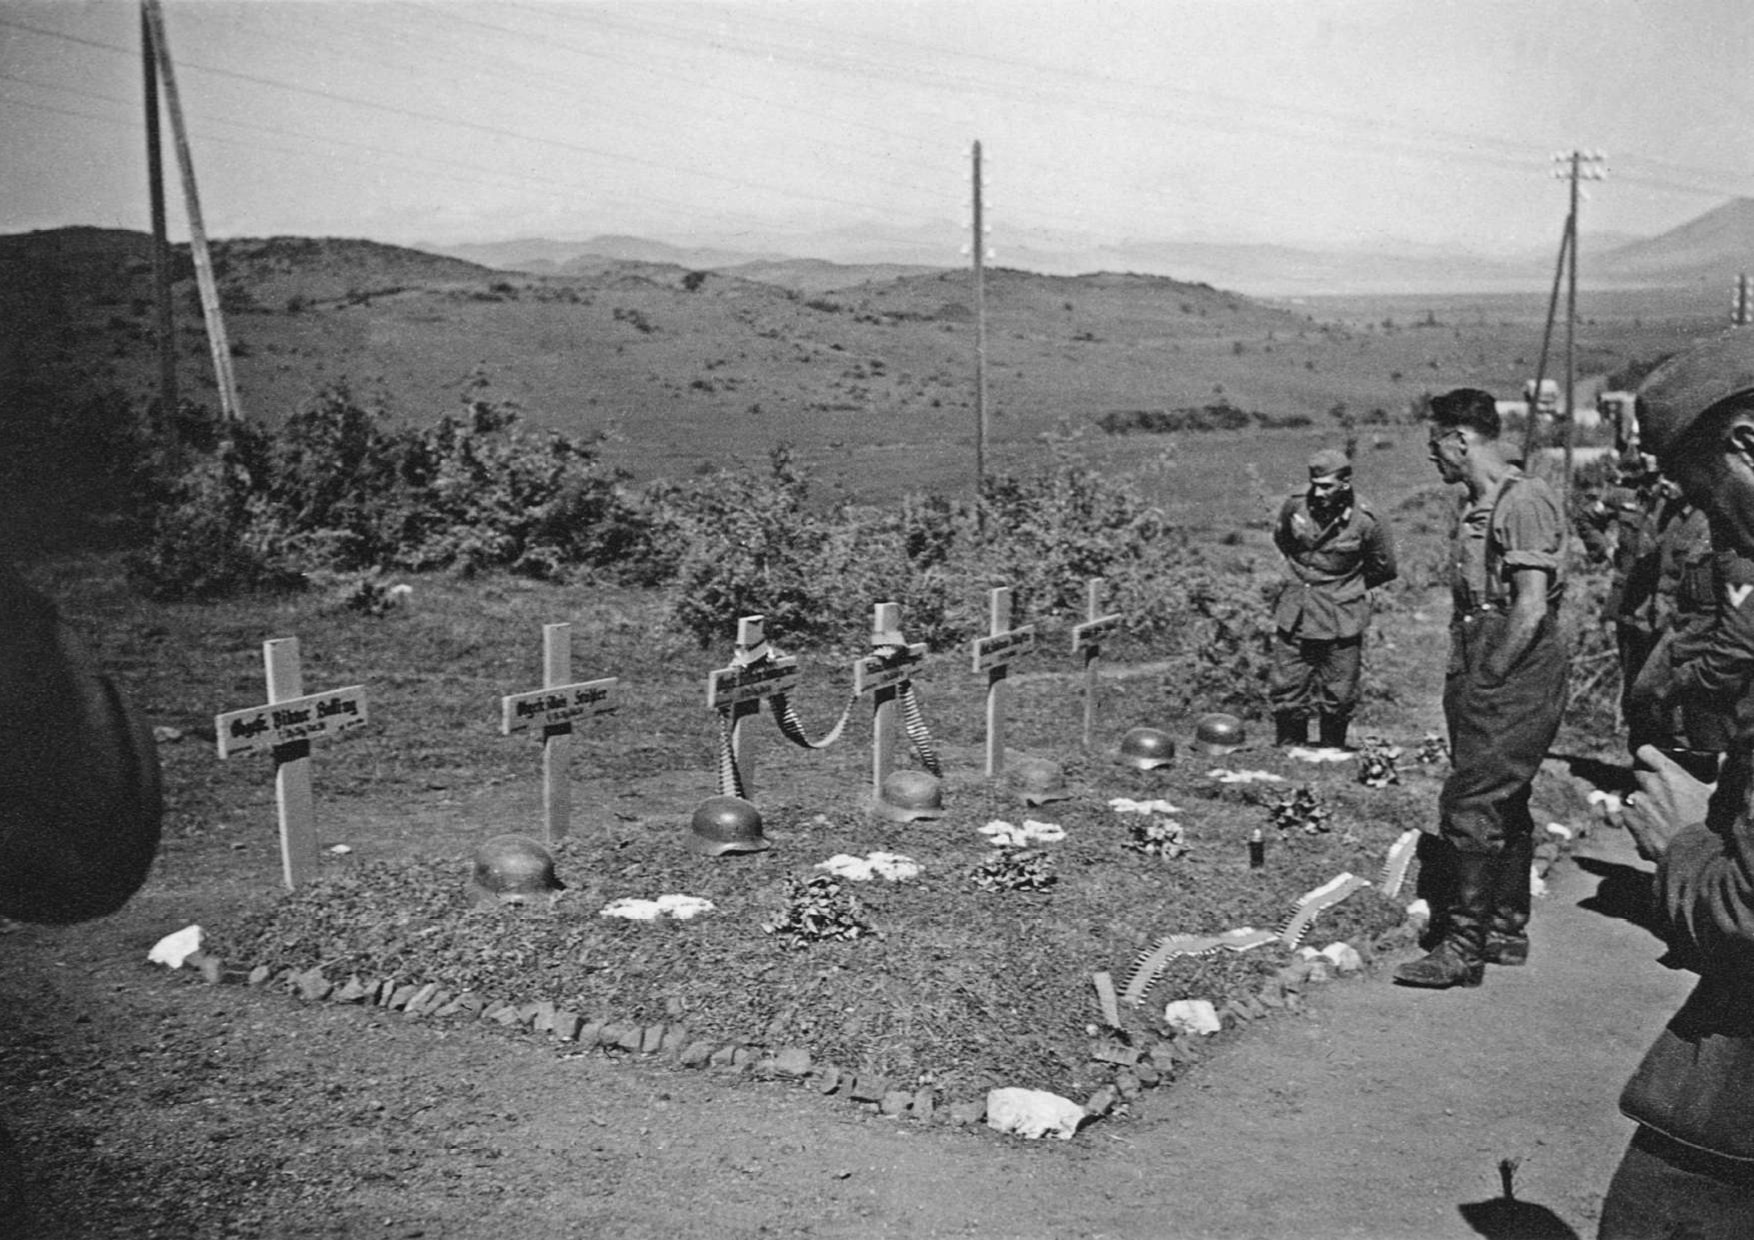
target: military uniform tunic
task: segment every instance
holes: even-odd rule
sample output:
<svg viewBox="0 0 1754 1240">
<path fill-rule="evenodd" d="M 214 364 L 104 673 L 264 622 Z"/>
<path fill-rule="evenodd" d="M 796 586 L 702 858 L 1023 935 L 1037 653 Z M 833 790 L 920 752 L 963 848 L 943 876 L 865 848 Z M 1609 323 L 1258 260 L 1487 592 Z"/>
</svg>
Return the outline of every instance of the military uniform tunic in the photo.
<svg viewBox="0 0 1754 1240">
<path fill-rule="evenodd" d="M 1312 511 L 1306 490 L 1291 494 L 1282 505 L 1274 534 L 1275 544 L 1284 556 L 1291 576 L 1274 603 L 1275 661 L 1269 689 L 1274 711 L 1300 716 L 1315 714 L 1334 720 L 1349 720 L 1356 707 L 1361 669 L 1361 646 L 1372 614 L 1369 590 L 1393 580 L 1397 573 L 1393 543 L 1387 529 L 1367 504 L 1355 498 L 1325 523 Z"/>
<path fill-rule="evenodd" d="M 1439 798 L 1440 833 L 1460 851 L 1476 853 L 1531 850 L 1534 824 L 1528 808 L 1531 781 L 1557 732 L 1565 698 L 1569 654 L 1558 628 L 1557 606 L 1563 590 L 1561 557 L 1563 526 L 1558 503 L 1547 483 L 1514 470 L 1494 488 L 1463 504 L 1451 550 L 1455 608 L 1451 625 L 1451 653 L 1443 700 L 1452 753 L 1452 769 Z M 1548 575 L 1548 610 L 1532 642 L 1501 680 L 1487 672 L 1487 657 L 1502 645 L 1508 629 L 1513 573 L 1536 568 Z"/>
</svg>

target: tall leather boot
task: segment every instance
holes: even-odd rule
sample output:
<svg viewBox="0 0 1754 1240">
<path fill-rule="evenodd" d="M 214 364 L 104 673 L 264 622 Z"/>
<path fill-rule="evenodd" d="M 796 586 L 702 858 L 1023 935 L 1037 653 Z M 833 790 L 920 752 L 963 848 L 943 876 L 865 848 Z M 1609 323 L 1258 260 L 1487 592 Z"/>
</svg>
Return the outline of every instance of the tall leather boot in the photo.
<svg viewBox="0 0 1754 1240">
<path fill-rule="evenodd" d="M 1291 712 L 1275 712 L 1276 746 L 1281 747 L 1306 745 L 1308 741 L 1308 722 L 1305 716 Z"/>
<path fill-rule="evenodd" d="M 1493 869 L 1493 904 L 1484 942 L 1484 957 L 1487 962 L 1509 966 L 1519 966 L 1526 963 L 1529 947 L 1526 929 L 1531 914 L 1531 886 L 1530 875 L 1534 852 L 1533 834 L 1528 834 L 1508 838 L 1502 851 L 1497 855 Z"/>
<path fill-rule="evenodd" d="M 1480 985 L 1484 972 L 1484 940 L 1493 900 L 1492 878 L 1495 855 L 1454 851 L 1451 860 L 1451 884 L 1447 926 L 1442 941 L 1424 957 L 1398 967 L 1393 980 L 1404 985 L 1427 988 L 1471 987 Z"/>
<path fill-rule="evenodd" d="M 1350 719 L 1322 715 L 1319 720 L 1320 745 L 1325 748 L 1348 749 L 1347 736 Z"/>
</svg>

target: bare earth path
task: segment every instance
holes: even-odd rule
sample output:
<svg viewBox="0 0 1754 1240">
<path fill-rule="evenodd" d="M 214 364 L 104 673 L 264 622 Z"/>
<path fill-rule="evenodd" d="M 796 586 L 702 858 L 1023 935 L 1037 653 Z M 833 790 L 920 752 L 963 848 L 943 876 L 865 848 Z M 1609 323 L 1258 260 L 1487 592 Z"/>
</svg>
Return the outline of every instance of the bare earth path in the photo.
<svg viewBox="0 0 1754 1240">
<path fill-rule="evenodd" d="M 1382 1240 L 1518 1235 L 1591 1236 L 1603 1188 L 1631 1130 L 1613 1105 L 1625 1077 L 1689 983 L 1657 964 L 1658 942 L 1617 914 L 1615 894 L 1634 873 L 1624 834 L 1602 831 L 1555 871 L 1535 917 L 1533 960 L 1524 970 L 1495 969 L 1475 992 L 1416 992 L 1390 985 L 1385 968 L 1319 989 L 1306 1016 L 1276 1015 L 1170 1088 L 1147 1094 L 1134 1118 L 1091 1125 L 1074 1143 L 1032 1143 L 870 1116 L 802 1087 L 743 1082 L 575 1055 L 475 1029 L 448 1029 L 228 987 L 216 992 L 141 964 L 152 931 L 187 910 L 187 895 L 145 893 L 118 918 L 68 931 L 16 928 L 0 940 L 0 1082 L 38 1199 L 51 1204 L 33 1235 L 57 1238 L 255 1236 L 394 1237 L 587 1236 L 1355 1237 Z M 1547 1231 L 1472 1225 L 1464 1208 L 1498 1196 L 1500 1158 L 1521 1158 L 1516 1196 L 1546 1211 Z"/>
</svg>

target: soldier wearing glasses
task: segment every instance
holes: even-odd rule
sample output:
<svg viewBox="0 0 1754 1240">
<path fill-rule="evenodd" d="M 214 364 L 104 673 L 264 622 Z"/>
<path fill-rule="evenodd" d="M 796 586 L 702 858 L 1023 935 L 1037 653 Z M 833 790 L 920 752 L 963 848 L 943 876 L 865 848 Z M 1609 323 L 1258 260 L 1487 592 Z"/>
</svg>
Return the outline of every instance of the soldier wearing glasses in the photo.
<svg viewBox="0 0 1754 1240">
<path fill-rule="evenodd" d="M 1394 980 L 1406 985 L 1437 988 L 1479 985 L 1487 962 L 1518 966 L 1526 960 L 1534 826 L 1529 807 L 1532 780 L 1557 732 L 1565 696 L 1569 654 L 1558 627 L 1563 521 L 1557 498 L 1544 481 L 1525 475 L 1510 455 L 1492 395 L 1464 387 L 1432 399 L 1430 457 L 1443 482 L 1462 486 L 1465 496 L 1453 542 L 1452 575 L 1454 602 L 1443 704 L 1452 753 L 1452 769 L 1439 797 L 1442 871 L 1432 929 L 1436 944 L 1427 956 L 1399 967 Z"/>
</svg>

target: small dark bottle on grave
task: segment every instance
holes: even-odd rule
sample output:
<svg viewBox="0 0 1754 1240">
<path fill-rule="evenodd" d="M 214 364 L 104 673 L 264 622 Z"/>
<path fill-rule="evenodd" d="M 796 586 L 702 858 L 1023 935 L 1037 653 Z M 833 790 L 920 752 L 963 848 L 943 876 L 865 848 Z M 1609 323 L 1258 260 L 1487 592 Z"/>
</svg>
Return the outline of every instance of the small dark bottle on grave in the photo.
<svg viewBox="0 0 1754 1240">
<path fill-rule="evenodd" d="M 1261 828 L 1255 827 L 1252 832 L 1248 843 L 1249 865 L 1252 870 L 1264 867 L 1264 857 L 1265 849 L 1263 832 Z"/>
</svg>

